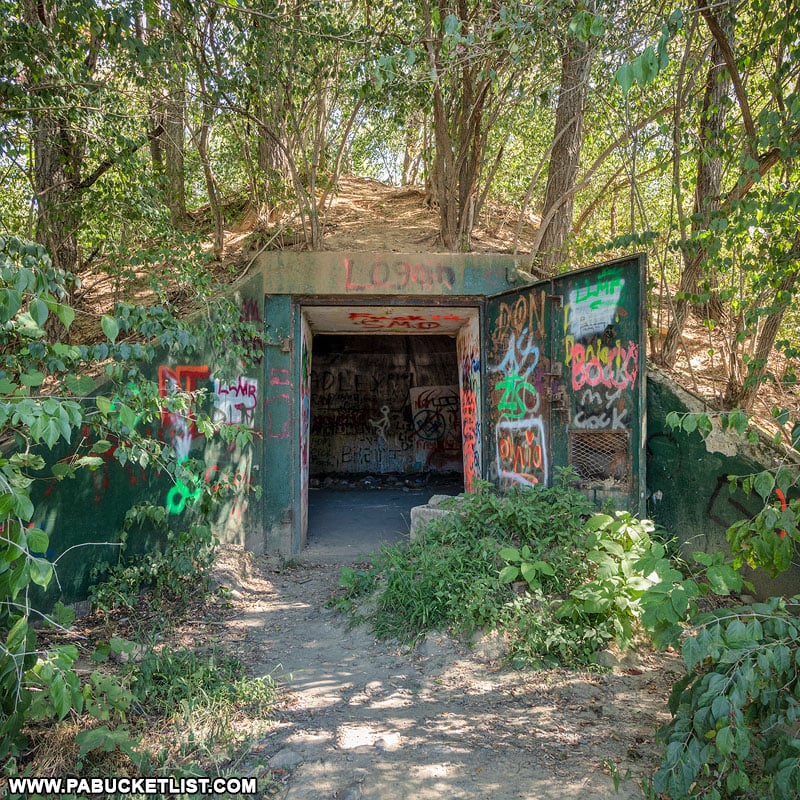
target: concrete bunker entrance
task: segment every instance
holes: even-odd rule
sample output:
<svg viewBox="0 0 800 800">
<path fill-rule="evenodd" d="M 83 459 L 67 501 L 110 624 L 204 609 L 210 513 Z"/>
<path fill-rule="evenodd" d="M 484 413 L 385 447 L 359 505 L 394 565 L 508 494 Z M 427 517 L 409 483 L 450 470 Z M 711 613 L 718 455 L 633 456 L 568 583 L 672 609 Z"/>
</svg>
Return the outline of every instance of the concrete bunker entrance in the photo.
<svg viewBox="0 0 800 800">
<path fill-rule="evenodd" d="M 301 412 L 301 452 L 303 493 L 301 517 L 309 547 L 339 547 L 364 553 L 408 535 L 410 508 L 426 503 L 433 494 L 456 494 L 464 490 L 465 478 L 461 404 L 460 331 L 466 324 L 478 331 L 478 308 L 423 306 L 307 307 L 302 312 L 305 392 Z"/>
</svg>

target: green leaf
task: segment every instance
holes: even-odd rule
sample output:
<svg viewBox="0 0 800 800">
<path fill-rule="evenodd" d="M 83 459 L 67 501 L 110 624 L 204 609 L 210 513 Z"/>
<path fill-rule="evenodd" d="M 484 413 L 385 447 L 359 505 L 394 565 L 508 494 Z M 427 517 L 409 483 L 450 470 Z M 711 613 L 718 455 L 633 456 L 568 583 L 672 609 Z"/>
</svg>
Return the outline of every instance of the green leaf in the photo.
<svg viewBox="0 0 800 800">
<path fill-rule="evenodd" d="M 45 559 L 41 558 L 32 558 L 30 561 L 30 579 L 38 585 L 46 589 L 49 584 L 53 574 L 53 568 L 51 563 Z"/>
<path fill-rule="evenodd" d="M 31 301 L 29 308 L 29 312 L 38 326 L 43 326 L 47 319 L 49 312 L 46 303 L 41 298 L 37 297 Z"/>
<path fill-rule="evenodd" d="M 67 328 L 68 331 L 75 317 L 75 311 L 71 306 L 64 304 L 56 303 L 51 309 L 56 315 L 66 330 Z"/>
<path fill-rule="evenodd" d="M 459 32 L 461 25 L 461 21 L 457 15 L 451 13 L 446 16 L 444 23 L 444 28 L 445 34 L 452 36 Z"/>
<path fill-rule="evenodd" d="M 20 375 L 20 381 L 25 385 L 32 388 L 40 386 L 45 381 L 45 376 L 43 373 L 34 370 Z"/>
<path fill-rule="evenodd" d="M 500 583 L 509 583 L 514 581 L 520 576 L 520 569 L 515 565 L 508 565 L 500 571 L 499 577 Z"/>
<path fill-rule="evenodd" d="M 71 709 L 71 698 L 66 685 L 63 675 L 58 671 L 53 677 L 49 685 L 50 693 L 54 708 L 59 719 L 64 719 Z"/>
<path fill-rule="evenodd" d="M 621 87 L 623 94 L 627 94 L 633 85 L 634 81 L 633 67 L 631 63 L 625 63 L 617 70 L 614 77 L 614 81 Z"/>
<path fill-rule="evenodd" d="M 101 327 L 105 335 L 112 343 L 115 342 L 119 332 L 119 326 L 116 320 L 112 317 L 104 314 L 101 319 Z"/>
<path fill-rule="evenodd" d="M 11 628 L 6 638 L 6 647 L 10 654 L 17 654 L 25 643 L 29 628 L 27 622 L 27 618 L 23 616 L 19 618 L 15 624 Z"/>
<path fill-rule="evenodd" d="M 97 407 L 100 412 L 103 416 L 108 416 L 111 411 L 112 407 L 112 402 L 108 397 L 98 396 L 95 401 Z"/>
<path fill-rule="evenodd" d="M 507 561 L 513 561 L 517 562 L 520 561 L 520 553 L 516 548 L 508 547 L 506 548 L 502 548 L 498 553 L 499 557 Z"/>
<path fill-rule="evenodd" d="M 49 538 L 45 532 L 37 528 L 27 530 L 26 535 L 26 540 L 29 551 L 33 553 L 44 553 L 47 551 L 49 544 Z"/>
<path fill-rule="evenodd" d="M 14 492 L 14 510 L 17 515 L 26 521 L 30 520 L 33 514 L 34 508 L 29 496 L 23 492 Z"/>
<path fill-rule="evenodd" d="M 724 756 L 730 755 L 733 750 L 735 742 L 733 730 L 729 726 L 725 726 L 717 732 L 715 741 L 716 747 L 719 753 Z"/>
<path fill-rule="evenodd" d="M 94 470 L 100 467 L 104 464 L 104 458 L 97 456 L 82 456 L 75 462 L 77 467 L 87 467 L 91 470 Z"/>
<path fill-rule="evenodd" d="M 116 742 L 113 733 L 107 725 L 97 727 L 82 731 L 76 735 L 75 740 L 79 747 L 79 755 L 83 756 L 90 752 L 98 749 L 102 752 L 113 752 L 116 748 Z"/>
<path fill-rule="evenodd" d="M 90 453 L 98 453 L 103 454 L 111 450 L 114 446 L 111 442 L 105 439 L 102 439 L 95 442 L 90 449 Z M 105 399 L 103 398 L 98 398 L 98 400 Z"/>
<path fill-rule="evenodd" d="M 520 568 L 521 575 L 527 583 L 533 587 L 534 585 L 538 586 L 538 570 L 535 563 L 523 563 Z"/>
<path fill-rule="evenodd" d="M 754 484 L 755 491 L 760 495 L 762 499 L 766 501 L 772 493 L 775 485 L 775 479 L 772 473 L 767 471 L 763 471 L 755 477 Z"/>
<path fill-rule="evenodd" d="M 695 431 L 698 425 L 698 420 L 696 414 L 686 414 L 683 419 L 682 424 L 683 430 L 689 433 Z"/>
<path fill-rule="evenodd" d="M 51 469 L 53 476 L 60 480 L 66 477 L 74 475 L 76 469 L 75 465 L 69 462 L 58 462 L 52 466 Z"/>
<path fill-rule="evenodd" d="M 131 430 L 135 428 L 138 422 L 138 418 L 134 411 L 130 407 L 123 403 L 119 403 L 116 409 L 122 424 Z"/>
<path fill-rule="evenodd" d="M 70 374 L 64 379 L 68 389 L 74 394 L 80 397 L 84 396 L 92 392 L 95 387 L 95 383 L 93 379 L 87 375 L 77 376 Z"/>
<path fill-rule="evenodd" d="M 590 30 L 590 35 L 597 37 L 603 36 L 605 32 L 605 17 L 601 14 L 596 14 L 593 19 Z"/>
</svg>

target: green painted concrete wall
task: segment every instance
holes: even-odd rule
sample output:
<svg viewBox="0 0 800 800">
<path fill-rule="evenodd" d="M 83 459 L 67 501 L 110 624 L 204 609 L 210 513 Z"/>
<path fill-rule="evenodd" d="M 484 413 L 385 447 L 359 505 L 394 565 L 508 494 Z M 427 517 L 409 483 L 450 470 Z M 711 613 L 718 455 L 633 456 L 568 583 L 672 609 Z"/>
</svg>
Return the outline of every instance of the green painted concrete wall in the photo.
<svg viewBox="0 0 800 800">
<path fill-rule="evenodd" d="M 127 510 L 139 503 L 149 502 L 169 508 L 170 523 L 177 528 L 187 524 L 194 504 L 184 497 L 169 475 L 130 464 L 120 465 L 111 450 L 103 455 L 103 465 L 95 471 L 80 470 L 75 478 L 58 481 L 51 476 L 50 465 L 70 457 L 78 444 L 90 445 L 88 427 L 71 444 L 41 451 L 48 465 L 37 477 L 30 492 L 35 509 L 33 522 L 47 532 L 51 543 L 47 556 L 56 560 L 56 576 L 47 591 L 34 598 L 39 608 L 50 607 L 57 599 L 69 604 L 85 599 L 92 580 L 92 568 L 100 562 L 117 563 L 120 557 L 119 534 Z M 203 351 L 184 355 L 162 355 L 143 369 L 149 378 L 162 384 L 162 394 L 170 393 L 172 380 L 186 389 L 205 389 L 204 408 L 218 418 L 253 429 L 255 442 L 241 449 L 227 445 L 218 438 L 208 440 L 190 431 L 183 444 L 187 456 L 203 462 L 195 478 L 225 498 L 211 521 L 220 541 L 237 542 L 257 552 L 265 549 L 261 523 L 261 503 L 248 488 L 260 486 L 263 457 L 263 380 L 260 363 L 246 370 L 231 364 L 224 349 L 210 343 Z M 261 276 L 255 276 L 233 293 L 243 319 L 263 322 Z M 165 532 L 144 527 L 131 531 L 127 552 L 134 555 L 159 545 Z M 163 419 L 153 423 L 142 432 L 169 441 L 175 434 L 175 419 Z"/>
<path fill-rule="evenodd" d="M 687 556 L 696 551 L 728 551 L 726 529 L 735 522 L 753 515 L 762 507 L 758 495 L 747 495 L 740 491 L 729 493 L 727 476 L 752 474 L 777 465 L 781 455 L 767 444 L 752 445 L 736 434 L 716 431 L 704 441 L 699 434 L 673 430 L 666 425 L 666 417 L 672 410 L 679 413 L 708 411 L 702 401 L 681 388 L 651 367 L 648 372 L 647 393 L 647 515 L 676 537 Z M 800 571 L 793 571 L 773 580 L 761 572 L 747 572 L 760 596 L 800 593 Z"/>
<path fill-rule="evenodd" d="M 482 255 L 373 253 L 363 252 L 323 252 L 319 253 L 272 253 L 259 256 L 253 267 L 263 278 L 266 295 L 289 295 L 338 296 L 356 298 L 378 295 L 429 297 L 480 296 L 496 293 L 528 281 L 531 277 L 517 271 L 518 260 L 507 254 Z"/>
</svg>

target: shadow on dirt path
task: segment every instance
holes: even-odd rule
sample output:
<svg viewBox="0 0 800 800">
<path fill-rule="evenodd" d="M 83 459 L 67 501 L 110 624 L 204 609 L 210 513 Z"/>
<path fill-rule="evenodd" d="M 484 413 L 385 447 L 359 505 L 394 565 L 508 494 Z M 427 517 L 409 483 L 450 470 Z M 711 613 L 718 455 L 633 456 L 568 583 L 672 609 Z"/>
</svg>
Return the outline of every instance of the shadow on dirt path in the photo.
<svg viewBox="0 0 800 800">
<path fill-rule="evenodd" d="M 655 728 L 668 720 L 666 697 L 680 667 L 678 660 L 646 652 L 625 659 L 610 673 L 575 673 L 564 671 L 520 672 L 503 665 L 493 637 L 483 637 L 469 647 L 445 634 L 430 635 L 413 650 L 391 641 L 376 641 L 368 626 L 348 627 L 348 618 L 324 605 L 337 586 L 341 563 L 325 563 L 318 549 L 313 563 L 298 562 L 288 567 L 269 557 L 258 560 L 243 572 L 229 549 L 220 578 L 231 587 L 236 610 L 228 624 L 228 638 L 255 676 L 271 674 L 285 694 L 272 730 L 246 761 L 250 773 L 275 780 L 267 796 L 296 800 L 368 800 L 417 800 L 463 798 L 551 800 L 643 797 L 639 778 L 651 774 L 659 757 L 654 741 Z M 630 776 L 615 792 L 611 771 Z"/>
</svg>

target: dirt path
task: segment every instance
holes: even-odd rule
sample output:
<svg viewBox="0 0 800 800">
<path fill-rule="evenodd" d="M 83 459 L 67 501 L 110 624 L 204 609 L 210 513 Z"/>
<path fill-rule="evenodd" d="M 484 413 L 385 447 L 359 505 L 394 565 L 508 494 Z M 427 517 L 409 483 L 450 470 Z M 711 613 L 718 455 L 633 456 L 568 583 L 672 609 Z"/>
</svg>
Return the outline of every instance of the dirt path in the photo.
<svg viewBox="0 0 800 800">
<path fill-rule="evenodd" d="M 378 800 L 472 798 L 551 800 L 643 797 L 638 778 L 651 773 L 657 761 L 654 730 L 667 719 L 666 695 L 679 667 L 675 660 L 641 654 L 606 673 L 516 672 L 495 661 L 491 637 L 469 648 L 445 635 L 433 635 L 412 651 L 393 642 L 377 642 L 367 626 L 348 627 L 348 619 L 324 604 L 337 585 L 339 564 L 301 564 L 283 570 L 275 560 L 261 559 L 252 564 L 245 578 L 229 569 L 222 579 L 233 588 L 234 612 L 225 635 L 255 675 L 272 674 L 286 693 L 273 728 L 246 763 L 251 774 L 271 775 L 284 785 L 273 795 L 290 800 L 320 800 L 324 798 Z M 613 763 L 621 776 L 631 771 L 616 795 L 608 764 Z"/>
</svg>

